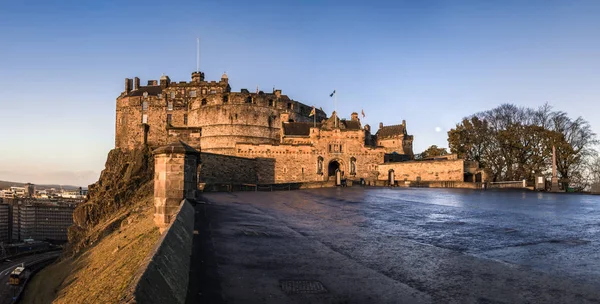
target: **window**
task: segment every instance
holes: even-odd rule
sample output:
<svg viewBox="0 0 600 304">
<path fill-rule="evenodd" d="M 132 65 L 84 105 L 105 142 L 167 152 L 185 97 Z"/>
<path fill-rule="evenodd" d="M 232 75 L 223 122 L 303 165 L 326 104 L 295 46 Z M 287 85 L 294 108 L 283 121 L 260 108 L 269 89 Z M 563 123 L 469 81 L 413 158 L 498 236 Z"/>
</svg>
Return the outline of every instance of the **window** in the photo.
<svg viewBox="0 0 600 304">
<path fill-rule="evenodd" d="M 173 102 L 171 101 L 169 101 L 167 105 L 168 110 L 173 110 Z"/>
<path fill-rule="evenodd" d="M 212 94 L 216 94 L 216 90 L 211 90 L 210 93 Z"/>
<path fill-rule="evenodd" d="M 143 98 L 147 98 L 148 96 L 148 92 L 143 92 Z"/>
<path fill-rule="evenodd" d="M 148 110 L 148 103 L 147 101 L 143 101 L 142 104 L 142 110 L 144 111 Z"/>
<path fill-rule="evenodd" d="M 227 103 L 229 99 L 229 96 L 228 95 L 224 95 L 223 98 L 223 103 Z"/>
<path fill-rule="evenodd" d="M 193 90 L 189 92 L 189 96 L 192 97 L 196 97 L 196 92 L 197 91 Z"/>
<path fill-rule="evenodd" d="M 207 104 L 207 100 L 204 98 L 203 100 L 202 98 L 201 105 L 206 105 Z"/>
<path fill-rule="evenodd" d="M 246 103 L 252 103 L 252 97 L 250 96 L 246 98 Z"/>
<path fill-rule="evenodd" d="M 288 103 L 287 105 L 287 109 L 292 109 L 292 103 Z"/>
<path fill-rule="evenodd" d="M 274 106 L 274 102 L 271 98 L 268 102 L 269 107 L 270 106 Z"/>
<path fill-rule="evenodd" d="M 356 158 L 352 157 L 350 160 L 350 173 L 351 175 L 355 175 L 356 173 Z"/>
<path fill-rule="evenodd" d="M 167 123 L 169 126 L 172 122 L 172 114 L 167 114 Z"/>
<path fill-rule="evenodd" d="M 201 91 L 204 96 L 206 93 L 206 89 L 202 89 Z"/>
<path fill-rule="evenodd" d="M 176 96 L 175 92 L 171 92 L 170 94 L 170 98 L 175 98 L 175 94 Z"/>
<path fill-rule="evenodd" d="M 188 123 L 188 115 L 186 114 L 185 113 L 183 117 L 184 125 L 187 125 Z"/>
<path fill-rule="evenodd" d="M 147 124 L 148 122 L 148 118 L 147 114 L 143 114 L 142 119 L 142 123 Z"/>
<path fill-rule="evenodd" d="M 160 92 L 157 96 L 158 99 L 161 99 L 162 98 L 162 94 Z"/>
</svg>

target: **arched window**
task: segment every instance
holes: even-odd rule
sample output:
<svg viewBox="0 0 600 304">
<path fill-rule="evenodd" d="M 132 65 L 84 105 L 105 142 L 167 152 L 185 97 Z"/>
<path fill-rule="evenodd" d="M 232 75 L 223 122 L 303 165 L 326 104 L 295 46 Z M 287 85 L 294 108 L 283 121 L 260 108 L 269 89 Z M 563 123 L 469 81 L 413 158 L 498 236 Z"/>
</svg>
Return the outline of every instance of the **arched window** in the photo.
<svg viewBox="0 0 600 304">
<path fill-rule="evenodd" d="M 322 176 L 323 172 L 323 161 L 324 161 L 323 157 L 319 156 L 317 160 L 317 174 L 321 174 Z"/>
<path fill-rule="evenodd" d="M 355 157 L 351 157 L 350 162 L 350 174 L 352 175 L 356 175 L 356 159 Z"/>
<path fill-rule="evenodd" d="M 203 100 L 202 98 L 201 105 L 206 105 L 207 104 L 207 100 L 204 98 Z"/>
</svg>

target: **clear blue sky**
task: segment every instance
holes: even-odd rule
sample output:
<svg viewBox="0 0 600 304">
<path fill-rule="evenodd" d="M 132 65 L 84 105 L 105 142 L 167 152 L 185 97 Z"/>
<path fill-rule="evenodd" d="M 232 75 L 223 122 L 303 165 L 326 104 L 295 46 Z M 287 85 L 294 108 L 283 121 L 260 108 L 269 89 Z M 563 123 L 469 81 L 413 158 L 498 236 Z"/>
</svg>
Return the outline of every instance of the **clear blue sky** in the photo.
<svg viewBox="0 0 600 304">
<path fill-rule="evenodd" d="M 124 78 L 139 76 L 143 83 L 164 73 L 177 81 L 188 80 L 195 67 L 196 37 L 201 37 L 201 68 L 209 79 L 217 80 L 225 70 L 234 89 L 260 87 L 269 91 L 274 85 L 294 99 L 319 106 L 330 114 L 334 106 L 329 94 L 335 88 L 338 93 L 338 111 L 347 118 L 352 111 L 366 111 L 366 122 L 376 129 L 379 123 L 396 124 L 406 119 L 409 133 L 415 135 L 415 152 L 420 152 L 430 145 L 447 146 L 447 131 L 465 116 L 509 102 L 524 106 L 538 106 L 547 101 L 557 109 L 566 111 L 572 116 L 584 116 L 600 134 L 600 17 L 600 1 L 215 1 L 10 1 L 3 4 L 0 12 L 0 180 L 85 185 L 97 180 L 109 150 L 114 146 L 115 99 L 123 89 Z"/>
</svg>

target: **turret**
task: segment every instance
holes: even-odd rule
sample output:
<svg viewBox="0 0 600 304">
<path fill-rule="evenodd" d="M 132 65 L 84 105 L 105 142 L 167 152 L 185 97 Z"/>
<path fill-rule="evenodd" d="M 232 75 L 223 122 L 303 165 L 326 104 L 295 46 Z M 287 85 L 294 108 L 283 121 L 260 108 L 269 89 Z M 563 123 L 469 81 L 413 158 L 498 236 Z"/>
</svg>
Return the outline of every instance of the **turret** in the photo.
<svg viewBox="0 0 600 304">
<path fill-rule="evenodd" d="M 352 113 L 351 114 L 351 119 L 352 121 L 356 121 L 360 120 L 358 118 L 358 113 L 354 112 Z"/>
<path fill-rule="evenodd" d="M 133 90 L 138 90 L 140 86 L 140 79 L 137 77 L 135 77 L 134 80 L 134 85 Z"/>
</svg>

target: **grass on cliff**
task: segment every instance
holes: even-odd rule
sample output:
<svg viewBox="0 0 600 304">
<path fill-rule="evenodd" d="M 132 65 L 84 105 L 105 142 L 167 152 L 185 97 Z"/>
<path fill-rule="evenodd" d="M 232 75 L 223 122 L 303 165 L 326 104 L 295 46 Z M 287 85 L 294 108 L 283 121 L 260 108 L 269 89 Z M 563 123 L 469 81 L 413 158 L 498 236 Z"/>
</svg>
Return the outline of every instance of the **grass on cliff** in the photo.
<svg viewBox="0 0 600 304">
<path fill-rule="evenodd" d="M 97 235 L 97 242 L 86 248 L 74 256 L 64 258 L 60 261 L 47 267 L 37 274 L 27 288 L 23 303 L 117 303 L 125 294 L 129 285 L 133 279 L 135 273 L 156 243 L 160 235 L 153 221 L 152 183 L 146 183 L 137 191 L 138 195 L 130 201 L 130 205 L 114 213 L 106 220 L 91 229 L 87 235 Z"/>
</svg>

